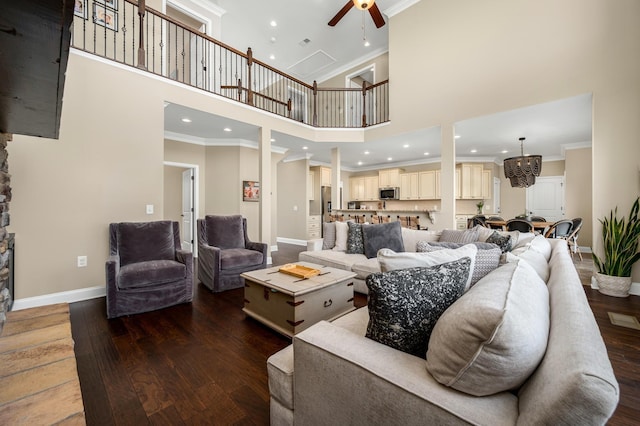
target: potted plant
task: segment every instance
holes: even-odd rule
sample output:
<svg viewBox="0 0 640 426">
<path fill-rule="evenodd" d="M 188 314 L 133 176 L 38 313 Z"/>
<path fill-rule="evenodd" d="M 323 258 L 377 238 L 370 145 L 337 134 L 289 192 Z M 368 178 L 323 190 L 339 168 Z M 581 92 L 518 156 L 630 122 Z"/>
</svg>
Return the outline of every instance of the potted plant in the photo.
<svg viewBox="0 0 640 426">
<path fill-rule="evenodd" d="M 596 279 L 600 292 L 607 295 L 622 297 L 628 297 L 631 284 L 631 274 L 633 264 L 640 259 L 640 251 L 638 251 L 638 245 L 640 238 L 640 197 L 638 197 L 632 207 L 628 217 L 617 218 L 617 207 L 611 211 L 610 215 L 601 220 L 604 249 L 603 257 L 599 258 L 596 254 L 593 255 L 594 263 L 597 268 Z"/>
<path fill-rule="evenodd" d="M 479 215 L 483 213 L 484 201 L 483 199 L 476 204 L 477 210 L 477 214 L 479 214 Z"/>
</svg>

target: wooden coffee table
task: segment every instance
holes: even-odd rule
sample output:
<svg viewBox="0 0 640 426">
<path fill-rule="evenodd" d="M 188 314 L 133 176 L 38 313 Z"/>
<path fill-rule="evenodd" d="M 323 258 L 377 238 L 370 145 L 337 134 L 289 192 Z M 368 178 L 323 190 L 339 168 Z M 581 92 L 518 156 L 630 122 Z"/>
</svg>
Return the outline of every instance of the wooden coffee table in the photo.
<svg viewBox="0 0 640 426">
<path fill-rule="evenodd" d="M 242 273 L 241 276 L 245 279 L 244 304 L 243 311 L 248 315 L 277 331 L 290 337 L 301 331 L 322 320 L 332 320 L 355 309 L 354 302 L 353 278 L 357 275 L 352 272 L 305 262 L 296 262 L 296 265 L 301 265 L 321 270 L 318 275 L 308 278 L 301 278 L 279 272 L 280 266 Z"/>
</svg>

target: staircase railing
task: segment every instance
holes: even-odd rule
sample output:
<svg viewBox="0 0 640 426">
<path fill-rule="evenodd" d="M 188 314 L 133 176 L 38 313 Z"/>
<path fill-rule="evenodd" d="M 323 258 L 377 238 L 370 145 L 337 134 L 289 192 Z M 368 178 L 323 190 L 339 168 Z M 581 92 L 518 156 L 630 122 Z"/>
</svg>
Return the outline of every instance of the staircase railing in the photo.
<svg viewBox="0 0 640 426">
<path fill-rule="evenodd" d="M 284 73 L 254 58 L 250 48 L 244 53 L 217 40 L 145 5 L 145 0 L 106 0 L 102 1 L 88 0 L 90 7 L 76 11 L 72 33 L 72 47 L 114 61 L 137 68 L 285 117 L 317 127 L 346 128 L 356 128 L 365 127 L 389 121 L 388 96 L 389 80 L 372 85 L 364 82 L 362 88 L 330 88 L 318 87 L 317 83 L 309 84 Z"/>
</svg>

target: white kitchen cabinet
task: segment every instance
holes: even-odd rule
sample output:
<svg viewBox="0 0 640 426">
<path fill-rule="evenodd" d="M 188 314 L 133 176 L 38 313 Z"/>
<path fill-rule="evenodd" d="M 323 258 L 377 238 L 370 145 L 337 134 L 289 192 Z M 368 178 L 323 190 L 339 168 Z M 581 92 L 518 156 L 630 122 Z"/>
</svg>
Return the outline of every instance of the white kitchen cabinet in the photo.
<svg viewBox="0 0 640 426">
<path fill-rule="evenodd" d="M 322 224 L 321 221 L 321 215 L 310 215 L 308 218 L 308 239 L 321 238 L 321 228 Z"/>
<path fill-rule="evenodd" d="M 331 186 L 331 180 L 332 182 L 331 173 L 331 169 L 326 167 L 320 167 L 320 174 L 321 186 Z"/>
<path fill-rule="evenodd" d="M 350 201 L 364 201 L 365 197 L 365 186 L 364 177 L 355 177 L 349 179 L 350 187 Z"/>
<path fill-rule="evenodd" d="M 491 170 L 483 170 L 482 175 L 482 198 L 485 199 L 492 199 L 492 174 Z"/>
<path fill-rule="evenodd" d="M 364 178 L 364 200 L 369 201 L 377 201 L 379 198 L 378 184 L 379 182 L 378 176 L 368 176 Z"/>
<path fill-rule="evenodd" d="M 480 199 L 484 198 L 482 189 L 483 179 L 483 168 L 482 164 L 463 163 L 461 166 L 461 199 Z"/>
<path fill-rule="evenodd" d="M 393 169 L 386 169 L 378 171 L 378 186 L 381 188 L 400 187 L 400 174 L 403 169 L 395 168 Z"/>
<path fill-rule="evenodd" d="M 415 200 L 419 199 L 419 173 L 415 172 L 416 173 L 406 173 L 400 174 L 400 200 Z"/>
<path fill-rule="evenodd" d="M 439 198 L 436 194 L 436 170 L 429 171 L 419 172 L 418 176 L 419 178 L 419 199 L 429 200 Z"/>
</svg>

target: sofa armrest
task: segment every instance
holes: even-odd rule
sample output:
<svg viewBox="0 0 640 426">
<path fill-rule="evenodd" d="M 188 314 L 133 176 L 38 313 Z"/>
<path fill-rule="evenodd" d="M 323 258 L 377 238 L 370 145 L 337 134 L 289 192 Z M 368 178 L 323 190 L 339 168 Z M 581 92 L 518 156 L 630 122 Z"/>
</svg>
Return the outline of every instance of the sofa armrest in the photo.
<svg viewBox="0 0 640 426">
<path fill-rule="evenodd" d="M 315 238 L 317 239 L 313 239 L 307 240 L 307 251 L 318 251 L 322 250 L 323 244 L 323 238 Z"/>
<path fill-rule="evenodd" d="M 294 337 L 294 420 L 296 424 L 401 424 L 405 425 L 422 424 L 426 421 L 431 424 L 515 424 L 518 416 L 518 398 L 509 391 L 480 398 L 457 391 L 439 384 L 426 370 L 425 360 L 396 350 L 325 321 L 321 321 Z"/>
</svg>

